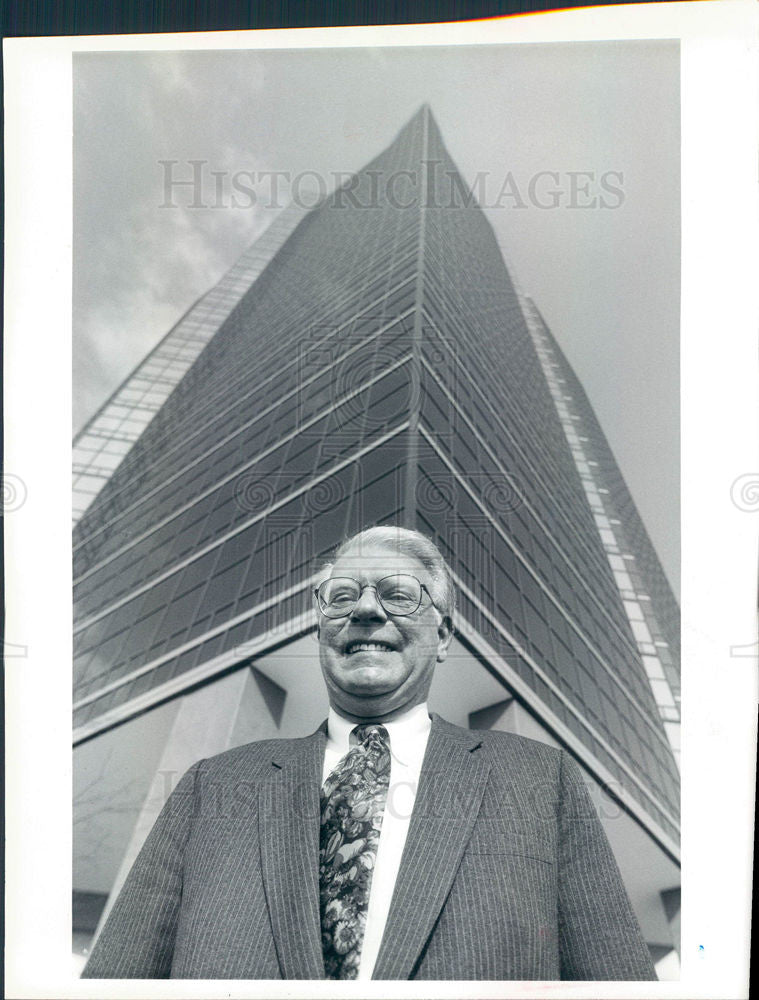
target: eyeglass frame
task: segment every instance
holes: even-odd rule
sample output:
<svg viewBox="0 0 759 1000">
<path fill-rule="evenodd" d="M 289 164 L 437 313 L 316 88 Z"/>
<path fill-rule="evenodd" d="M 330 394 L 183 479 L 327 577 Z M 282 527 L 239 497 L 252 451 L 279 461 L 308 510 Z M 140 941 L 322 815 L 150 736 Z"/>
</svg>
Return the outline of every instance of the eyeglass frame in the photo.
<svg viewBox="0 0 759 1000">
<path fill-rule="evenodd" d="M 386 615 L 394 617 L 409 617 L 418 612 L 422 605 L 422 597 L 425 592 L 429 598 L 432 605 L 439 613 L 444 614 L 436 604 L 427 586 L 411 573 L 393 573 L 379 579 L 375 585 L 364 584 L 352 577 L 342 576 L 329 578 L 313 589 L 313 593 L 320 611 L 325 617 L 331 620 L 338 620 L 352 615 L 366 589 L 374 590 L 377 602 Z M 418 584 L 420 589 L 419 604 L 410 612 L 401 612 L 389 611 L 385 606 L 377 589 L 383 581 L 397 576 L 413 578 Z M 319 595 L 320 588 L 331 579 L 342 579 L 349 580 L 359 586 L 359 594 L 351 608 L 343 614 L 335 616 L 328 615 L 324 610 Z"/>
</svg>

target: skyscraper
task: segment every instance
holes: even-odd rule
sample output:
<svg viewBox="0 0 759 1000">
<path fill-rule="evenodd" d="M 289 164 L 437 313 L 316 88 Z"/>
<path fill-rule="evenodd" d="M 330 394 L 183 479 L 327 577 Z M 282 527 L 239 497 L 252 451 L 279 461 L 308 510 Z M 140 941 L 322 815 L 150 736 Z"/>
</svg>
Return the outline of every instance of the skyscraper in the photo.
<svg viewBox="0 0 759 1000">
<path fill-rule="evenodd" d="M 346 534 L 375 523 L 400 523 L 433 536 L 452 568 L 459 594 L 456 644 L 434 685 L 430 705 L 455 723 L 511 729 L 567 747 L 584 767 L 649 943 L 663 952 L 672 947 L 678 867 L 678 772 L 661 711 L 676 681 L 674 640 L 659 657 L 661 678 L 652 661 L 675 630 L 666 581 L 588 401 L 536 310 L 517 294 L 488 221 L 468 191 L 447 151 L 429 108 L 423 107 L 382 154 L 303 218 L 257 277 L 237 289 L 236 303 L 75 526 L 75 735 L 79 782 L 75 819 L 79 819 L 74 885 L 85 910 L 117 887 L 175 779 L 194 759 L 255 738 L 304 734 L 327 714 L 318 676 L 310 587 L 318 563 Z M 557 389 L 563 377 L 580 412 L 572 414 Z M 594 498 L 608 495 L 618 526 Z M 567 426 L 575 415 L 588 431 L 580 435 Z M 616 568 L 628 554 L 636 566 Z"/>
</svg>

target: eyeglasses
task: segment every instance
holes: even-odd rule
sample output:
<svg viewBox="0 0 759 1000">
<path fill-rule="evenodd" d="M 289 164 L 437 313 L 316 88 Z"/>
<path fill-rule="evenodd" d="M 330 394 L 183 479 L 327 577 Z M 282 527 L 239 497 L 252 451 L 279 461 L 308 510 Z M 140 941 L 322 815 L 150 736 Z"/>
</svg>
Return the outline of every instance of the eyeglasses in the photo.
<svg viewBox="0 0 759 1000">
<path fill-rule="evenodd" d="M 408 616 L 413 614 L 421 607 L 423 593 L 430 597 L 430 601 L 434 604 L 427 588 L 415 576 L 404 574 L 397 574 L 382 578 L 374 585 L 362 585 L 356 580 L 346 577 L 336 577 L 326 580 L 314 591 L 320 610 L 326 617 L 334 619 L 345 617 L 352 613 L 359 601 L 365 589 L 374 590 L 379 603 L 387 614 L 397 616 Z"/>
</svg>

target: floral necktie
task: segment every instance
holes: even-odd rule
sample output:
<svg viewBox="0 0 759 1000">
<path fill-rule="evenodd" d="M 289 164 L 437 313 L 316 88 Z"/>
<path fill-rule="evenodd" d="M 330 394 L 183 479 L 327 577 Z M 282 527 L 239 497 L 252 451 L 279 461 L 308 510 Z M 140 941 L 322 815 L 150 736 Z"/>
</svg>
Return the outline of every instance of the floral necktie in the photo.
<svg viewBox="0 0 759 1000">
<path fill-rule="evenodd" d="M 323 952 L 326 976 L 330 979 L 355 979 L 358 973 L 371 883 L 390 777 L 390 755 L 387 730 L 378 724 L 357 725 L 350 737 L 358 741 L 327 778 L 321 790 L 320 881 L 320 902 Z"/>
</svg>

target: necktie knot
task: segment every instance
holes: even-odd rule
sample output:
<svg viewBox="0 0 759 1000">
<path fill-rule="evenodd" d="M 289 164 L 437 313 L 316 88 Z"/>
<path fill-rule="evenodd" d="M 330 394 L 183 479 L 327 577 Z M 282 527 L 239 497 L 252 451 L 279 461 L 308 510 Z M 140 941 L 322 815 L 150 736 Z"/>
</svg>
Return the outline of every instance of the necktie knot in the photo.
<svg viewBox="0 0 759 1000">
<path fill-rule="evenodd" d="M 379 724 L 370 723 L 356 726 L 351 732 L 351 737 L 357 744 L 364 745 L 380 745 L 387 748 L 389 741 L 389 735 L 387 729 L 383 726 Z"/>
</svg>

